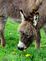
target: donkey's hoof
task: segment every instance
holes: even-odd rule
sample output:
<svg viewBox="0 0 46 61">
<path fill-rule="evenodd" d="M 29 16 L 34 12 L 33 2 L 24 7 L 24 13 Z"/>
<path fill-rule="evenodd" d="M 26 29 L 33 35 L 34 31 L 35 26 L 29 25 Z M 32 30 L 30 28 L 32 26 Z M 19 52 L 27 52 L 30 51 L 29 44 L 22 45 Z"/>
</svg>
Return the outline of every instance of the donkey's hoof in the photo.
<svg viewBox="0 0 46 61">
<path fill-rule="evenodd" d="M 4 47 L 5 45 L 5 43 L 1 45 Z"/>
<path fill-rule="evenodd" d="M 1 44 L 4 48 L 5 45 L 5 42 L 3 42 L 5 41 L 1 42 Z"/>
</svg>

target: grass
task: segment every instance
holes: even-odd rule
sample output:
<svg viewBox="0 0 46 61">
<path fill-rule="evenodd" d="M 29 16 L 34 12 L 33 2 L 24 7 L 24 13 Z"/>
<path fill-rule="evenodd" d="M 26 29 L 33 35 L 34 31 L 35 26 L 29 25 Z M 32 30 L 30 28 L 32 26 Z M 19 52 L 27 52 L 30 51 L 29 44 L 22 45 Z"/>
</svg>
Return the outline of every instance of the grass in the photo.
<svg viewBox="0 0 46 61">
<path fill-rule="evenodd" d="M 35 47 L 34 43 L 27 49 L 24 51 L 23 52 L 18 50 L 17 47 L 17 46 L 19 39 L 19 32 L 18 31 L 19 23 L 17 23 L 13 21 L 11 21 L 13 20 L 9 18 L 6 20 L 8 20 L 5 27 L 4 33 L 6 41 L 6 46 L 3 48 L 0 44 L 0 61 L 46 61 L 46 38 L 43 28 L 41 31 L 41 48 L 39 50 L 35 49 Z"/>
</svg>

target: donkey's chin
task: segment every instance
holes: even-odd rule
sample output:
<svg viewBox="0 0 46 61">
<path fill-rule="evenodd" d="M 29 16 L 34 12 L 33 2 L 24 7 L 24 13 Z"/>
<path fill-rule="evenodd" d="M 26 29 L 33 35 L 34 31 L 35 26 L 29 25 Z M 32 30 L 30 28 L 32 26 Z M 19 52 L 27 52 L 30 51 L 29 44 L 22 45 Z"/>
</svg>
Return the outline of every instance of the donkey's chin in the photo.
<svg viewBox="0 0 46 61">
<path fill-rule="evenodd" d="M 22 48 L 18 47 L 19 50 L 21 51 L 25 51 L 26 48 Z"/>
</svg>

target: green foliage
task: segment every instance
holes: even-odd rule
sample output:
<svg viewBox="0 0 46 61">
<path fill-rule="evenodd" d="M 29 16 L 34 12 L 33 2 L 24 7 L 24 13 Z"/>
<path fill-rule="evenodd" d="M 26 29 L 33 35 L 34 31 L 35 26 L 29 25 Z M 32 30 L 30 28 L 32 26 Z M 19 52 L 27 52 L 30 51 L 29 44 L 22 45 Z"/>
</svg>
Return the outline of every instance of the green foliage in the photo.
<svg viewBox="0 0 46 61">
<path fill-rule="evenodd" d="M 8 20 L 5 27 L 4 33 L 6 41 L 6 46 L 3 48 L 0 44 L 0 61 L 46 61 L 46 37 L 44 32 L 42 28 L 41 31 L 41 47 L 38 51 L 38 49 L 35 49 L 35 47 L 34 43 L 27 49 L 24 51 L 23 52 L 18 50 L 17 48 L 17 44 L 19 40 L 19 36 L 20 36 L 18 31 L 19 23 L 14 22 L 11 18 L 6 19 Z"/>
</svg>

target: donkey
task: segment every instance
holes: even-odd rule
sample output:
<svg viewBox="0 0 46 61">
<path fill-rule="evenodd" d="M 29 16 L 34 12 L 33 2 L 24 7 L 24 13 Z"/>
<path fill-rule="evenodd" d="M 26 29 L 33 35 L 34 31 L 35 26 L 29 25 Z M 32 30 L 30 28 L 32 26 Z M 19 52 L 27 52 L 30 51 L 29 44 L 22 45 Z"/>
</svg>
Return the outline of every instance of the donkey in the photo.
<svg viewBox="0 0 46 61">
<path fill-rule="evenodd" d="M 13 0 L 6 0 L 8 1 L 4 0 L 0 0 L 0 37 L 1 45 L 4 46 L 5 46 L 5 40 L 4 35 L 4 31 L 6 20 L 8 17 L 9 15 L 11 18 L 16 17 L 17 12 L 16 14 L 15 10 L 16 12 L 15 7 L 13 4 L 14 3 Z"/>
<path fill-rule="evenodd" d="M 40 46 L 40 42 L 41 36 L 40 35 L 40 31 L 38 30 L 34 27 L 37 23 L 32 24 L 34 23 L 32 23 L 33 19 L 29 21 L 29 19 L 27 19 L 24 17 L 22 12 L 20 13 L 22 17 L 20 18 L 23 18 L 19 28 L 20 35 L 20 39 L 18 45 L 18 49 L 23 51 L 25 49 L 28 47 L 29 47 L 29 46 L 33 41 L 34 39 L 36 43 L 35 45 L 38 49 Z M 36 19 L 37 20 L 39 18 L 35 17 L 38 15 L 35 15 L 34 17 L 34 21 Z M 23 20 L 24 20 L 24 21 L 23 22 Z"/>
<path fill-rule="evenodd" d="M 37 44 L 37 47 L 39 46 L 40 47 L 40 38 L 42 37 L 40 36 L 40 29 L 45 25 L 45 31 L 46 31 L 46 0 L 42 1 L 42 5 L 38 9 L 37 11 L 34 11 L 39 13 L 39 19 L 38 22 L 35 24 L 35 22 L 34 23 L 35 24 L 34 26 L 36 27 L 33 27 L 33 25 L 29 26 L 29 24 L 27 23 L 25 24 L 23 20 L 20 27 L 21 41 L 19 41 L 19 43 L 18 43 L 18 48 L 19 50 L 23 50 L 26 49 L 30 45 L 30 43 L 33 42 L 31 40 L 35 37 L 33 37 L 34 36 L 34 33 L 35 33 L 35 35 L 37 34 L 38 37 L 35 38 L 38 40 L 36 44 Z M 31 20 L 29 21 L 29 19 L 26 18 L 25 21 L 30 22 Z M 32 31 L 29 32 L 29 30 L 31 30 L 32 29 Z M 33 30 L 35 29 L 34 33 L 33 33 Z M 30 36 L 30 33 L 32 36 Z M 29 38 L 27 37 L 30 36 Z M 32 29 L 32 27 L 34 28 Z M 27 24 L 28 24 L 28 27 Z M 29 28 L 30 27 L 30 29 Z M 35 32 L 36 31 L 36 33 Z M 27 36 L 27 35 L 29 35 Z M 30 23 L 31 24 L 31 23 Z M 28 29 L 28 30 L 27 30 Z M 27 33 L 26 32 L 27 32 Z M 28 32 L 29 32 L 29 33 Z M 32 37 L 33 37 L 33 38 Z"/>
<path fill-rule="evenodd" d="M 10 16 L 12 18 L 20 18 L 20 14 L 19 10 L 22 9 L 25 14 L 23 14 L 27 17 L 30 16 L 30 13 L 36 10 L 37 10 L 40 5 L 42 1 L 43 0 L 0 0 L 0 31 L 1 39 L 0 37 L 1 41 L 1 43 L 4 47 L 5 43 L 5 40 L 3 32 L 4 34 L 4 26 L 6 22 L 5 19 L 6 19 Z"/>
</svg>

